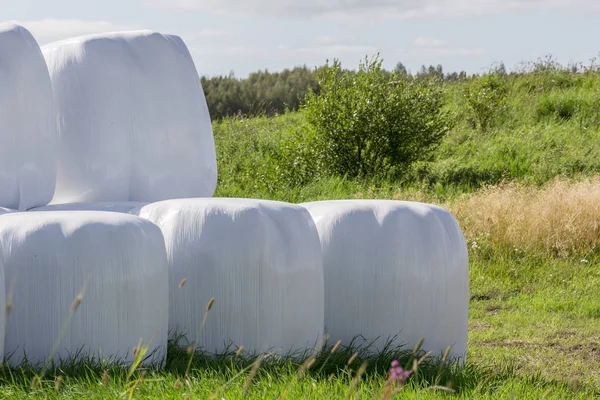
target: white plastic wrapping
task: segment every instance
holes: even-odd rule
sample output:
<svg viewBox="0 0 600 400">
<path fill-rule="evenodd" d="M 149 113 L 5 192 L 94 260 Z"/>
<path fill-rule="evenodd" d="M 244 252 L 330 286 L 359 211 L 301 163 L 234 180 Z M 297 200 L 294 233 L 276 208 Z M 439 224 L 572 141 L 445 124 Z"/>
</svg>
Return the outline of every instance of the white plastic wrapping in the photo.
<svg viewBox="0 0 600 400">
<path fill-rule="evenodd" d="M 50 80 L 47 67 L 39 47 L 32 35 L 24 28 L 17 25 L 0 23 L 0 207 L 24 210 L 49 203 L 54 193 L 56 176 L 56 124 Z"/>
<path fill-rule="evenodd" d="M 6 311 L 6 289 L 5 282 L 4 263 L 1 251 L 0 254 L 0 307 Z M 6 326 L 6 312 L 0 312 L 0 360 L 4 360 L 4 350 Z M 0 215 L 4 215 L 3 209 L 0 208 Z"/>
<path fill-rule="evenodd" d="M 113 201 L 134 201 L 149 202 L 167 199 L 212 196 L 216 185 L 217 169 L 213 135 L 208 109 L 197 71 L 187 48 L 179 37 L 147 31 L 135 31 L 84 36 L 50 44 L 42 48 L 49 68 L 59 119 L 59 153 L 57 188 L 53 203 Z"/>
<path fill-rule="evenodd" d="M 282 352 L 311 349 L 321 341 L 323 329 L 323 273 L 319 237 L 309 213 L 302 207 L 285 203 L 245 199 L 181 199 L 154 203 L 142 208 L 139 215 L 157 224 L 162 230 L 165 238 L 169 264 L 170 302 L 169 322 L 171 335 L 183 334 L 182 346 L 193 341 L 206 351 L 220 353 L 228 347 L 242 346 L 249 352 L 272 351 Z M 213 296 L 215 301 L 199 337 L 198 334 L 206 305 Z"/>
<path fill-rule="evenodd" d="M 445 210 L 433 205 L 412 202 L 377 200 L 343 200 L 308 203 L 302 205 L 311 213 L 319 232 L 323 251 L 325 284 L 325 331 L 332 341 L 342 340 L 346 343 L 361 334 L 368 342 L 375 340 L 372 350 L 381 350 L 386 342 L 396 336 L 395 345 L 415 346 L 422 337 L 424 348 L 436 355 L 443 353 L 447 346 L 453 346 L 450 355 L 465 358 L 467 341 L 469 293 L 468 253 L 464 237 L 454 217 Z"/>
<path fill-rule="evenodd" d="M 15 210 L 7 209 L 9 208 L 0 207 L 0 215 L 12 212 L 16 211 Z"/>
<path fill-rule="evenodd" d="M 34 212 L 5 214 L 0 217 L 0 242 L 9 297 L 12 301 L 12 307 L 7 323 L 5 350 L 10 365 L 18 365 L 26 357 L 31 364 L 43 363 L 51 354 L 56 361 L 77 355 L 84 357 L 94 356 L 115 361 L 130 362 L 133 358 L 133 350 L 142 338 L 145 343 L 152 339 L 149 352 L 154 354 L 147 362 L 161 363 L 166 352 L 168 328 L 168 275 L 164 240 L 159 229 L 150 222 L 132 215 L 93 211 L 72 211 L 68 212 Z M 78 294 L 82 294 L 82 300 L 68 324 L 69 316 Z M 63 325 L 67 329 L 58 343 Z M 52 348 L 57 341 L 57 352 L 52 355 Z"/>
<path fill-rule="evenodd" d="M 125 201 L 123 202 L 107 202 L 85 203 L 76 203 L 52 204 L 47 206 L 39 207 L 29 210 L 30 211 L 101 211 L 123 213 L 129 213 L 148 204 L 144 202 L 133 202 Z"/>
</svg>

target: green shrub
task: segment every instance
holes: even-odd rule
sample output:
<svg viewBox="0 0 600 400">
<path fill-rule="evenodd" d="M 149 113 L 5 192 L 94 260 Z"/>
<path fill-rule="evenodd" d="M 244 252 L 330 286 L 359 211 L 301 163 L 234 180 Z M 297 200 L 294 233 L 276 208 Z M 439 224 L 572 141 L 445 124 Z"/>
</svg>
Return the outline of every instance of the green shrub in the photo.
<svg viewBox="0 0 600 400">
<path fill-rule="evenodd" d="M 383 71 L 378 56 L 361 63 L 356 73 L 343 72 L 337 59 L 332 65 L 327 64 L 318 74 L 318 80 L 321 90 L 319 96 L 309 90 L 304 106 L 307 119 L 316 132 L 315 143 L 322 149 L 320 161 L 329 174 L 340 176 L 374 178 L 381 178 L 396 175 L 414 162 L 426 158 L 449 130 L 450 119 L 442 109 L 443 97 L 440 87 L 433 81 L 408 80 L 395 74 Z"/>
<path fill-rule="evenodd" d="M 319 146 L 315 145 L 315 133 L 302 113 L 294 112 L 272 118 L 262 117 L 249 118 L 241 117 L 226 117 L 222 121 L 213 123 L 218 167 L 218 195 L 272 198 L 280 198 L 294 188 L 299 188 L 317 180 L 321 172 Z"/>
<path fill-rule="evenodd" d="M 584 92 L 580 91 L 567 91 L 569 92 L 555 93 L 542 96 L 537 103 L 536 113 L 537 121 L 550 120 L 561 122 L 572 120 L 582 128 L 594 127 L 600 125 L 600 93 L 588 91 Z"/>
<path fill-rule="evenodd" d="M 544 96 L 539 100 L 536 112 L 538 120 L 549 118 L 554 118 L 558 120 L 569 120 L 578 112 L 582 105 L 580 99 L 564 96 Z"/>
<path fill-rule="evenodd" d="M 508 91 L 508 87 L 505 78 L 495 73 L 491 73 L 482 77 L 473 79 L 464 86 L 464 96 L 466 101 L 467 111 L 467 118 L 473 127 L 485 133 L 505 112 L 507 107 Z"/>
</svg>

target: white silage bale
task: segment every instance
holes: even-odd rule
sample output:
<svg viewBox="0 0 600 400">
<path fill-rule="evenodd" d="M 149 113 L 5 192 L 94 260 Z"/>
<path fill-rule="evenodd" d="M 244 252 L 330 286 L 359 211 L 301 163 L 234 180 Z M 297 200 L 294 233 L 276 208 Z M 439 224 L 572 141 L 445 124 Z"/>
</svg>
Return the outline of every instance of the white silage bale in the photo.
<svg viewBox="0 0 600 400">
<path fill-rule="evenodd" d="M 386 342 L 395 337 L 395 345 L 406 345 L 411 348 L 424 338 L 424 349 L 440 354 L 449 346 L 453 346 L 450 355 L 465 358 L 467 342 L 469 291 L 468 254 L 465 239 L 454 217 L 447 211 L 437 206 L 413 202 L 378 200 L 341 200 L 301 204 L 311 213 L 319 232 L 323 253 L 323 262 L 325 281 L 325 333 L 334 341 L 340 340 L 347 343 L 360 334 L 368 341 L 375 340 L 372 350 L 381 350 Z"/>
<path fill-rule="evenodd" d="M 134 349 L 142 338 L 146 344 L 151 340 L 149 351 L 154 356 L 146 362 L 161 363 L 166 353 L 168 326 L 168 280 L 167 263 L 163 237 L 157 226 L 137 216 L 106 212 L 88 211 L 50 212 L 8 213 L 0 217 L 0 241 L 8 294 L 12 307 L 7 322 L 5 349 L 11 365 L 15 366 L 22 362 L 25 356 L 30 363 L 38 365 L 51 356 L 57 361 L 74 355 L 93 356 L 120 362 L 132 362 Z M 81 294 L 81 302 L 69 321 L 74 301 Z M 55 353 L 51 354 L 54 343 L 59 343 Z M 66 326 L 65 335 L 60 336 L 62 326 Z"/>
<path fill-rule="evenodd" d="M 228 346 L 243 346 L 248 352 L 275 351 L 284 352 L 310 349 L 320 342 L 323 329 L 323 273 L 319 237 L 309 213 L 304 208 L 286 203 L 245 199 L 170 199 L 147 205 L 138 214 L 160 226 L 165 238 L 169 264 L 170 303 L 169 322 L 171 334 L 185 334 L 182 346 L 194 341 L 208 352 L 222 353 Z M 215 300 L 198 341 L 198 334 L 206 305 L 214 296 Z"/>
<path fill-rule="evenodd" d="M 216 185 L 217 170 L 215 149 L 209 112 L 198 73 L 188 50 L 181 37 L 148 31 L 135 31 L 92 35 L 69 39 L 44 46 L 43 51 L 50 72 L 59 122 L 58 180 L 54 203 L 113 201 L 130 201 L 149 202 L 175 198 L 204 197 L 212 196 Z"/>
<path fill-rule="evenodd" d="M 37 42 L 26 28 L 17 25 L 0 23 L 0 207 L 24 210 L 49 203 L 54 193 L 56 177 L 56 120 L 54 111 L 51 85 L 47 67 Z"/>
<path fill-rule="evenodd" d="M 75 203 L 53 204 L 46 206 L 34 208 L 28 211 L 101 211 L 123 213 L 129 213 L 148 204 L 144 202 L 134 202 L 125 201 L 121 202 L 107 202 L 85 203 Z"/>
</svg>

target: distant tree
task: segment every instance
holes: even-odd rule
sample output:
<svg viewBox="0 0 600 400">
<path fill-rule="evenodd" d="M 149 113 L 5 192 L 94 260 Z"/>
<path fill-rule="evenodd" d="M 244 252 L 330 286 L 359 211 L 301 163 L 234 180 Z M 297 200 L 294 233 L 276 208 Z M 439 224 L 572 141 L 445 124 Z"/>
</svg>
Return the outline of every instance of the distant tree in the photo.
<svg viewBox="0 0 600 400">
<path fill-rule="evenodd" d="M 202 77 L 201 81 L 207 101 L 211 118 L 217 120 L 230 116 L 244 115 L 248 116 L 265 115 L 270 116 L 283 113 L 287 110 L 296 111 L 310 89 L 318 95 L 320 88 L 316 78 L 326 67 L 322 66 L 311 69 L 305 65 L 277 72 L 270 72 L 266 69 L 250 73 L 247 78 L 238 78 L 232 70 L 226 75 L 211 77 Z M 393 75 L 407 80 L 418 79 L 432 79 L 450 81 L 466 80 L 467 76 L 465 72 L 444 73 L 442 65 L 422 66 L 414 77 L 402 63 L 398 62 L 390 72 L 380 68 L 381 72 L 387 79 Z M 354 77 L 358 71 L 345 69 L 340 66 L 340 72 Z"/>
<path fill-rule="evenodd" d="M 506 68 L 504 63 L 502 62 L 500 62 L 500 63 L 494 66 L 491 70 L 491 72 L 497 75 L 502 76 L 506 76 L 507 74 Z"/>
<path fill-rule="evenodd" d="M 395 73 L 400 76 L 407 76 L 408 74 L 408 72 L 406 68 L 402 62 L 398 62 L 395 67 L 393 71 Z"/>
<path fill-rule="evenodd" d="M 453 73 L 449 73 L 445 74 L 444 79 L 446 81 L 455 82 L 459 80 L 459 74 L 456 72 L 451 72 Z"/>
<path fill-rule="evenodd" d="M 249 115 L 273 115 L 282 113 L 288 110 L 296 110 L 309 89 L 318 92 L 315 72 L 303 66 L 272 73 L 267 70 L 254 72 L 245 79 L 237 79 L 232 71 L 228 76 L 220 76 L 208 78 L 202 76 L 201 81 L 207 101 L 211 118 L 216 119 L 240 114 Z"/>
<path fill-rule="evenodd" d="M 428 79 L 435 78 L 433 79 L 444 80 L 443 66 L 439 64 L 437 66 L 431 65 L 428 67 L 422 65 L 420 70 L 417 74 L 417 78 L 424 79 Z"/>
</svg>

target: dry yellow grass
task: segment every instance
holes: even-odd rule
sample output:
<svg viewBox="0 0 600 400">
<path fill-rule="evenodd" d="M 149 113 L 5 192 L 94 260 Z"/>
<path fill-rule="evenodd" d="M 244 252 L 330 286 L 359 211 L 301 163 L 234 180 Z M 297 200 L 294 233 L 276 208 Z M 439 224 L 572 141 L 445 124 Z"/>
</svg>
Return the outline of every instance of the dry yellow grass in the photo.
<svg viewBox="0 0 600 400">
<path fill-rule="evenodd" d="M 461 198 L 445 207 L 450 209 L 458 220 L 466 236 L 470 241 L 489 240 L 494 244 L 527 251 L 550 253 L 559 256 L 563 256 L 600 251 L 600 177 L 595 179 L 576 182 L 558 179 L 541 188 L 529 187 L 515 183 L 488 188 L 470 196 Z"/>
</svg>

